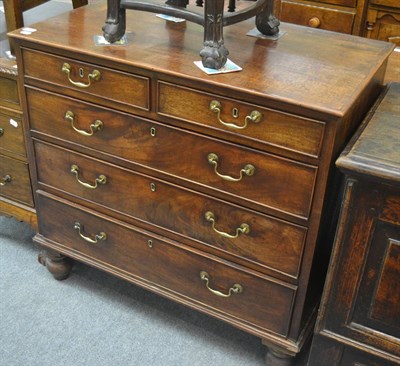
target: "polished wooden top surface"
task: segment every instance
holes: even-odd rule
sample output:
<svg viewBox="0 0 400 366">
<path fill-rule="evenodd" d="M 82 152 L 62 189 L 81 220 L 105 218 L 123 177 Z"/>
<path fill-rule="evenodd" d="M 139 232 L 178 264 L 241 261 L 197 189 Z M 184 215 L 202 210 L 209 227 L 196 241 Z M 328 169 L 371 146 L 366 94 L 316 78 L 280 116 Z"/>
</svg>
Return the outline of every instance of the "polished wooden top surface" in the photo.
<svg viewBox="0 0 400 366">
<path fill-rule="evenodd" d="M 277 41 L 262 39 L 246 36 L 247 32 L 254 27 L 254 19 L 226 27 L 224 31 L 225 44 L 230 52 L 229 58 L 243 68 L 243 71 L 227 74 L 209 76 L 195 66 L 192 62 L 200 60 L 199 52 L 202 47 L 203 37 L 203 28 L 193 23 L 187 22 L 175 24 L 158 18 L 154 14 L 130 10 L 127 13 L 127 28 L 128 46 L 95 46 L 92 36 L 102 34 L 102 28 L 106 15 L 106 2 L 83 7 L 34 25 L 37 31 L 29 35 L 23 35 L 14 30 L 11 36 L 26 41 L 32 40 L 43 45 L 61 49 L 73 56 L 76 52 L 84 55 L 104 58 L 118 63 L 147 69 L 153 71 L 211 84 L 268 98 L 279 103 L 285 103 L 341 117 L 362 92 L 368 81 L 390 54 L 393 44 L 283 23 L 280 28 L 285 34 Z"/>
<path fill-rule="evenodd" d="M 349 146 L 338 160 L 337 164 L 340 168 L 395 182 L 400 183 L 400 83 L 392 83 L 389 87 L 385 96 L 366 126 L 362 126 L 363 131 L 359 134 L 357 134 Z"/>
</svg>

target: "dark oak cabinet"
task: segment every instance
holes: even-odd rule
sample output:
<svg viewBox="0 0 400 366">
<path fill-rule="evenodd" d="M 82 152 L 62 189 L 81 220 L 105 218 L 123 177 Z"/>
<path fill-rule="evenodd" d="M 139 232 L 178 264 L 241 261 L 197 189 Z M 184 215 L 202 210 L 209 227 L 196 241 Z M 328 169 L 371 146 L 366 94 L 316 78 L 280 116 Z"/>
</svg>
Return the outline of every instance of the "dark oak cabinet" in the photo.
<svg viewBox="0 0 400 366">
<path fill-rule="evenodd" d="M 392 366 L 400 364 L 400 162 L 400 84 L 391 84 L 375 110 L 369 117 L 338 160 L 336 165 L 345 172 L 346 176 L 341 215 L 329 272 L 325 286 L 324 294 L 309 361 L 309 366 L 347 366 L 351 365 L 368 366 Z"/>
</svg>

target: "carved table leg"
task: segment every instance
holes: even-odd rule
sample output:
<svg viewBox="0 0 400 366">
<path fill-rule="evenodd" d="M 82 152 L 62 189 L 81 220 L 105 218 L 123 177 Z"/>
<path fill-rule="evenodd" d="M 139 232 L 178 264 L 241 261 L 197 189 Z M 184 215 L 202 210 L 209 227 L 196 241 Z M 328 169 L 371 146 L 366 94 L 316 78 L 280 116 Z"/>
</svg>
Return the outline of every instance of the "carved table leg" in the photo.
<svg viewBox="0 0 400 366">
<path fill-rule="evenodd" d="M 279 27 L 280 23 L 278 19 L 274 15 L 274 0 L 267 0 L 264 6 L 256 16 L 256 27 L 262 34 L 267 35 L 276 35 L 279 31 Z"/>
<path fill-rule="evenodd" d="M 265 360 L 266 360 L 266 365 L 269 366 L 294 366 L 294 362 L 296 354 L 296 353 L 286 350 L 282 348 L 278 348 L 277 346 L 273 346 L 263 341 L 263 343 L 267 348 Z"/>
<path fill-rule="evenodd" d="M 38 261 L 47 268 L 49 272 L 53 275 L 54 278 L 58 280 L 62 280 L 66 279 L 69 275 L 72 269 L 73 261 L 69 258 L 59 253 L 47 249 L 41 251 L 38 255 Z"/>
<path fill-rule="evenodd" d="M 228 50 L 224 47 L 223 32 L 223 16 L 224 0 L 209 0 L 205 2 L 204 36 L 204 47 L 199 54 L 202 58 L 202 62 L 204 67 L 215 69 L 219 69 L 224 66 L 227 60 Z"/>
<path fill-rule="evenodd" d="M 112 43 L 117 41 L 121 39 L 125 33 L 126 27 L 126 10 L 120 8 L 120 0 L 108 0 L 107 5 L 107 17 L 105 23 L 103 27 L 104 37 L 108 42 Z"/>
</svg>

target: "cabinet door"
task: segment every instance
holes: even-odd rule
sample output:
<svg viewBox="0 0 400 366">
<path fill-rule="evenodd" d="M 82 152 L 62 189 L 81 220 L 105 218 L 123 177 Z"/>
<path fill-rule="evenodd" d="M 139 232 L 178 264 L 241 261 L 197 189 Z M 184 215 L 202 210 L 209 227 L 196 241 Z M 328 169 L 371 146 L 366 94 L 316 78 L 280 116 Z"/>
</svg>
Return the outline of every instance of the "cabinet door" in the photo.
<svg viewBox="0 0 400 366">
<path fill-rule="evenodd" d="M 323 328 L 370 347 L 375 347 L 400 359 L 400 201 L 400 193 L 384 185 L 373 185 L 367 182 L 354 182 L 350 180 L 347 187 L 350 199 L 348 209 L 342 216 L 346 217 L 346 222 L 341 224 L 345 226 L 339 233 L 340 243 L 336 243 L 333 266 L 333 276 L 329 276 L 329 284 L 330 290 Z"/>
<path fill-rule="evenodd" d="M 372 38 L 384 41 L 392 42 L 399 47 L 400 45 L 400 12 L 395 12 L 381 11 L 373 9 L 369 9 L 367 16 L 367 28 L 366 35 L 368 38 Z"/>
</svg>

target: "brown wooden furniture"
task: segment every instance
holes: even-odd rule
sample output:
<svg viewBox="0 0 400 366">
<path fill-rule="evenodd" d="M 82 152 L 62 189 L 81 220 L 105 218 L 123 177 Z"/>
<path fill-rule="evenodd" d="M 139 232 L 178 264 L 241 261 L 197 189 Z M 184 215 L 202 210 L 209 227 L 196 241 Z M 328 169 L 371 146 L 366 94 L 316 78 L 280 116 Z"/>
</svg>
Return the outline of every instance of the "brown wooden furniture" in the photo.
<svg viewBox="0 0 400 366">
<path fill-rule="evenodd" d="M 39 230 L 34 241 L 47 250 L 39 258 L 59 280 L 68 276 L 72 257 L 231 324 L 260 338 L 268 346 L 267 361 L 270 366 L 289 365 L 312 331 L 330 249 L 329 227 L 333 220 L 337 186 L 331 169 L 332 163 L 381 91 L 387 59 L 392 49 L 390 44 L 312 30 L 288 24 L 284 25 L 285 35 L 277 41 L 247 37 L 246 32 L 254 26 L 251 19 L 226 28 L 225 37 L 230 40 L 235 62 L 244 68 L 241 72 L 208 76 L 192 63 L 199 57 L 195 46 L 204 36 L 197 24 L 170 24 L 148 13 L 131 11 L 127 13 L 128 45 L 96 47 L 92 39 L 101 26 L 106 6 L 100 3 L 74 10 L 72 23 L 68 13 L 34 25 L 38 31 L 26 36 L 14 31 L 26 115 L 30 132 L 30 156 L 38 208 Z"/>
<path fill-rule="evenodd" d="M 26 11 L 49 1 L 50 0 L 3 0 L 5 17 L 6 21 L 7 29 L 9 32 L 19 28 L 22 28 L 24 25 L 23 13 Z M 89 0 L 72 0 L 73 7 L 74 9 L 87 4 Z M 12 44 L 9 45 L 13 54 Z"/>
<path fill-rule="evenodd" d="M 204 31 L 203 48 L 200 52 L 203 66 L 208 68 L 219 69 L 225 65 L 229 52 L 224 44 L 223 27 L 251 18 L 255 16 L 255 24 L 259 32 L 265 35 L 276 35 L 279 31 L 279 22 L 274 15 L 274 0 L 256 0 L 246 8 L 242 8 L 239 12 L 235 12 L 235 0 L 230 0 L 228 9 L 225 9 L 225 0 L 197 0 L 195 4 L 197 6 L 204 7 L 204 14 L 199 14 L 193 10 L 188 10 L 189 0 L 169 0 L 164 4 L 156 2 L 137 0 L 108 0 L 107 15 L 103 28 L 105 40 L 113 43 L 120 40 L 125 33 L 126 25 L 126 10 L 129 9 L 160 13 L 185 19 L 200 25 L 204 27 Z M 225 12 L 229 10 L 230 13 Z"/>
<path fill-rule="evenodd" d="M 364 10 L 367 5 L 368 0 L 313 0 L 309 1 L 305 0 L 281 0 L 281 7 L 278 13 L 279 18 L 283 21 L 302 25 L 317 28 L 339 32 L 358 35 L 362 34 L 364 27 Z"/>
<path fill-rule="evenodd" d="M 400 47 L 400 1 L 396 0 L 370 0 L 366 18 L 366 31 L 362 34 L 368 37 L 391 42 L 396 44 L 396 46 Z"/>
<path fill-rule="evenodd" d="M 294 23 L 306 26 L 362 36 L 387 41 L 400 45 L 400 2 L 397 0 L 281 0 L 281 5 L 276 12 L 281 21 Z"/>
<path fill-rule="evenodd" d="M 0 57 L 0 214 L 14 217 L 19 220 L 24 221 L 31 225 L 35 229 L 37 225 L 36 212 L 34 208 L 34 203 L 29 172 L 29 168 L 25 145 L 24 131 L 22 113 L 18 91 L 16 62 L 9 60 Z"/>
<path fill-rule="evenodd" d="M 392 366 L 400 364 L 400 175 L 400 83 L 390 85 L 375 112 L 371 113 L 337 162 L 338 167 L 346 173 L 341 216 L 318 321 L 309 360 L 309 366 L 347 366 L 351 365 L 368 366 Z"/>
</svg>

